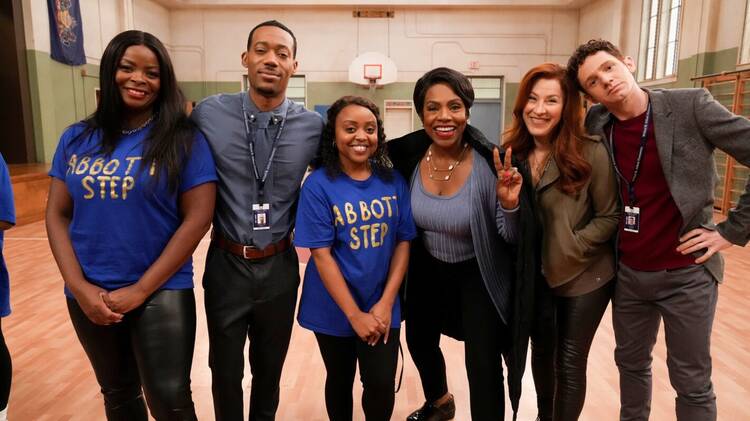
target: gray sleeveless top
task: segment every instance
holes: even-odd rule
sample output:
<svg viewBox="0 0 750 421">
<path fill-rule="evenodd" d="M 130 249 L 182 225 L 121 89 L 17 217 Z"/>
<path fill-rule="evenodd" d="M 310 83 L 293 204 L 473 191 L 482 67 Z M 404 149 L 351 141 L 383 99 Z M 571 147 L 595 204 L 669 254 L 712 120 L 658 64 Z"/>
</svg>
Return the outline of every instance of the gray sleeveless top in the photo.
<svg viewBox="0 0 750 421">
<path fill-rule="evenodd" d="M 458 192 L 450 196 L 438 196 L 425 191 L 421 180 L 419 165 L 417 166 L 411 181 L 411 205 L 414 220 L 417 226 L 423 230 L 422 240 L 427 251 L 438 260 L 450 263 L 455 263 L 467 260 L 475 257 L 471 233 L 470 220 L 471 210 L 469 185 L 474 172 L 474 166 L 480 160 L 475 156 L 470 175 Z"/>
</svg>

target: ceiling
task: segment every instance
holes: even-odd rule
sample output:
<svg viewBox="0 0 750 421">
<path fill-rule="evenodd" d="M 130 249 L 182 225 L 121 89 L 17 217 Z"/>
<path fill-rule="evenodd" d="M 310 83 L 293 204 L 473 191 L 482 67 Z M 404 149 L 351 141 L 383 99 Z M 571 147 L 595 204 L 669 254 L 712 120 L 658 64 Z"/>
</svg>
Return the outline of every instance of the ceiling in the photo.
<svg viewBox="0 0 750 421">
<path fill-rule="evenodd" d="M 373 0 L 367 0 L 356 2 L 344 0 L 324 0 L 320 1 L 300 0 L 276 0 L 272 1 L 266 0 L 153 0 L 169 9 L 176 8 L 234 7 L 260 6 L 265 7 L 325 6 L 362 7 L 445 7 L 493 7 L 497 6 L 508 7 L 538 7 L 571 8 L 576 9 L 595 0 L 455 0 L 451 1 L 429 0 L 397 0 L 393 1 Z"/>
</svg>

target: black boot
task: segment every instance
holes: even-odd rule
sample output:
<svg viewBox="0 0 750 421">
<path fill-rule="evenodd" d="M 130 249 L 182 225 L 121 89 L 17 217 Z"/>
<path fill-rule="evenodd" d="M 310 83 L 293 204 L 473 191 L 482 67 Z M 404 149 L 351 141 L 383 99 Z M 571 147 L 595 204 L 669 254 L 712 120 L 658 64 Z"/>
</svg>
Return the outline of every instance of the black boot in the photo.
<svg viewBox="0 0 750 421">
<path fill-rule="evenodd" d="M 432 403 L 427 402 L 420 408 L 413 412 L 407 417 L 406 421 L 448 421 L 453 419 L 455 415 L 455 404 L 453 396 L 451 394 L 449 399 L 445 402 L 439 405 L 435 405 Z"/>
</svg>

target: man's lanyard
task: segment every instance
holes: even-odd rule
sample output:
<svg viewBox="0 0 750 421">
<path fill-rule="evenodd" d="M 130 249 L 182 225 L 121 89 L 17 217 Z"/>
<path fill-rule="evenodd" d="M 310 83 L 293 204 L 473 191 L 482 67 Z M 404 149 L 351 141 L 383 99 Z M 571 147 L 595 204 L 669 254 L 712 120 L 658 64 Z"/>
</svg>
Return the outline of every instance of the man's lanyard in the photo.
<svg viewBox="0 0 750 421">
<path fill-rule="evenodd" d="M 614 169 L 617 175 L 626 183 L 628 190 L 628 205 L 633 206 L 636 204 L 635 183 L 638 176 L 644 153 L 647 140 L 647 134 L 650 121 L 651 109 L 650 101 L 649 101 L 646 112 L 638 153 L 632 178 L 629 182 L 622 174 L 618 166 L 615 156 L 615 147 L 613 134 L 614 130 L 615 120 L 613 120 L 610 128 L 609 139 L 611 157 Z"/>
<path fill-rule="evenodd" d="M 241 103 L 242 112 L 246 136 L 250 152 L 251 163 L 257 186 L 259 198 L 264 197 L 264 187 L 276 152 L 278 148 L 278 143 L 285 125 L 288 115 L 289 109 L 288 104 L 284 116 L 281 121 L 280 125 L 272 144 L 272 149 L 264 170 L 262 177 L 259 175 L 254 145 L 255 141 L 255 137 L 253 131 L 251 131 L 247 116 L 247 111 L 243 99 Z"/>
</svg>

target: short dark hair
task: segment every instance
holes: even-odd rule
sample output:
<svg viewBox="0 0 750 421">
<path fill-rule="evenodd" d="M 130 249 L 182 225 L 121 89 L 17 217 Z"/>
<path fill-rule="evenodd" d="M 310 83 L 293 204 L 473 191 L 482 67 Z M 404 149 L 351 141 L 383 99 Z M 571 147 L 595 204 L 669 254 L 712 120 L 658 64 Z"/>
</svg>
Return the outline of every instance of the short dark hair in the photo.
<svg viewBox="0 0 750 421">
<path fill-rule="evenodd" d="M 290 34 L 293 40 L 293 53 L 292 57 L 296 59 L 297 45 L 297 41 L 295 36 L 291 30 L 287 26 L 276 20 L 270 20 L 261 23 L 257 25 L 250 31 L 247 42 L 247 50 L 251 50 L 250 49 L 252 45 L 252 40 L 254 33 L 257 29 L 262 27 L 271 26 L 279 28 Z"/>
<path fill-rule="evenodd" d="M 423 118 L 423 110 L 426 94 L 429 89 L 436 84 L 443 83 L 449 86 L 460 99 L 463 103 L 468 117 L 470 109 L 474 101 L 474 91 L 470 81 L 465 75 L 455 70 L 444 67 L 440 67 L 429 71 L 422 76 L 416 83 L 414 88 L 413 97 L 414 104 L 420 119 Z"/>
<path fill-rule="evenodd" d="M 338 150 L 335 146 L 336 120 L 340 112 L 349 105 L 357 105 L 366 108 L 375 116 L 377 124 L 377 136 L 378 144 L 375 152 L 370 161 L 373 171 L 388 181 L 392 178 L 392 164 L 386 154 L 386 137 L 381 116 L 377 105 L 367 98 L 356 96 L 343 96 L 334 102 L 327 111 L 327 120 L 322 133 L 318 154 L 320 160 L 313 166 L 325 168 L 327 176 L 332 179 L 342 173 Z"/>
<path fill-rule="evenodd" d="M 581 65 L 588 57 L 595 54 L 600 51 L 603 51 L 615 57 L 619 60 L 624 60 L 624 56 L 617 46 L 608 41 L 601 39 L 592 39 L 587 42 L 580 45 L 570 57 L 567 65 L 568 77 L 573 86 L 580 91 L 586 93 L 585 89 L 580 84 L 578 77 L 578 72 Z"/>
</svg>

